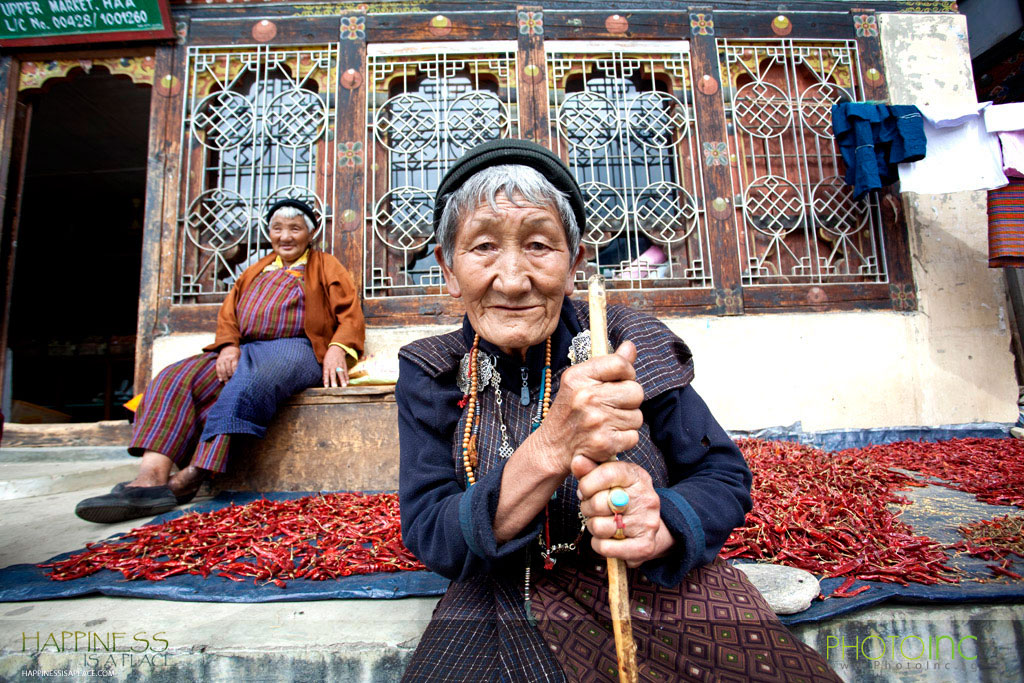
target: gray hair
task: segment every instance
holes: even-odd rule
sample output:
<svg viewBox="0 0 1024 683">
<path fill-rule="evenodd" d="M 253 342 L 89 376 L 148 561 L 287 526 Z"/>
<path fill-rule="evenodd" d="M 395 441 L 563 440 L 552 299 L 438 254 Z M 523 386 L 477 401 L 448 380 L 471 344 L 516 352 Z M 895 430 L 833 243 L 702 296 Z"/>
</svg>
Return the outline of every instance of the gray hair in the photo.
<svg viewBox="0 0 1024 683">
<path fill-rule="evenodd" d="M 529 166 L 507 164 L 485 168 L 472 176 L 447 198 L 437 230 L 436 236 L 446 266 L 452 267 L 456 233 L 458 226 L 486 201 L 493 211 L 497 211 L 496 196 L 501 192 L 516 206 L 542 206 L 553 209 L 560 219 L 565 231 L 570 253 L 570 261 L 574 261 L 580 242 L 580 228 L 568 200 L 568 195 L 559 190 L 537 170 Z"/>
<path fill-rule="evenodd" d="M 300 215 L 304 220 L 306 226 L 311 235 L 315 231 L 315 226 L 313 222 L 307 214 L 294 206 L 284 206 L 275 211 L 270 218 L 268 226 L 273 223 L 274 218 L 278 217 L 285 218 L 293 218 Z"/>
</svg>

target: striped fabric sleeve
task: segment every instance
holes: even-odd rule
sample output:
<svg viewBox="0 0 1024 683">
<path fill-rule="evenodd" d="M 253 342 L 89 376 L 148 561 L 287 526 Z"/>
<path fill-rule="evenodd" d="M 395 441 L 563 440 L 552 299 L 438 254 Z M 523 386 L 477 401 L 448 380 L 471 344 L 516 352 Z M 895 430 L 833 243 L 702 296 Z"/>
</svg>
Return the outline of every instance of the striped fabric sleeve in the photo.
<svg viewBox="0 0 1024 683">
<path fill-rule="evenodd" d="M 989 267 L 1024 267 L 1024 178 L 1009 178 L 1009 185 L 988 192 L 988 221 Z"/>
</svg>

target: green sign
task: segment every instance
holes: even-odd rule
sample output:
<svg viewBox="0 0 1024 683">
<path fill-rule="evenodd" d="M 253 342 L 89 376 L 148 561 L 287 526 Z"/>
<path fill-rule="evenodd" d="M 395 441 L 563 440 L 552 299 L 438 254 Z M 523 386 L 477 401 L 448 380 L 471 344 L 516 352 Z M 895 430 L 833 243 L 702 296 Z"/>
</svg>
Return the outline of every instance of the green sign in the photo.
<svg viewBox="0 0 1024 683">
<path fill-rule="evenodd" d="M 166 0 L 0 0 L 0 46 L 44 45 L 80 42 L 106 42 L 115 40 L 165 38 L 171 36 Z"/>
</svg>

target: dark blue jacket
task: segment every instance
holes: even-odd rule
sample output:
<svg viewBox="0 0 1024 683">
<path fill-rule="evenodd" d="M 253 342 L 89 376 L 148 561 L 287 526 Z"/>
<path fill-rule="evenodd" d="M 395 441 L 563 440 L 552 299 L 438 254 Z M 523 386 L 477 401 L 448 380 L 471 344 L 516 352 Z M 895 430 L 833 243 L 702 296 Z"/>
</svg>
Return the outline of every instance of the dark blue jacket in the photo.
<svg viewBox="0 0 1024 683">
<path fill-rule="evenodd" d="M 854 187 L 854 200 L 868 192 L 895 183 L 898 179 L 897 164 L 922 160 L 927 152 L 921 112 L 914 105 L 890 105 L 859 102 L 838 103 L 832 107 L 833 131 L 846 167 L 845 181 Z"/>
<path fill-rule="evenodd" d="M 544 519 L 542 513 L 515 538 L 499 545 L 494 538 L 493 526 L 504 463 L 480 477 L 468 491 L 453 458 L 453 441 L 462 437 L 456 430 L 462 411 L 458 404 L 463 395 L 456 383 L 456 368 L 434 375 L 404 349 L 400 354 L 400 375 L 396 389 L 401 450 L 400 492 L 403 540 L 413 553 L 433 571 L 457 581 L 479 573 L 496 571 L 531 544 L 535 544 Z M 659 489 L 662 519 L 678 543 L 670 556 L 646 563 L 642 569 L 649 579 L 665 586 L 677 585 L 692 568 L 712 561 L 733 529 L 742 523 L 751 506 L 750 491 L 751 475 L 741 454 L 689 383 L 660 392 L 651 383 L 645 384 L 645 400 L 641 407 L 653 442 L 664 455 L 670 486 Z M 518 398 L 522 366 L 527 368 L 532 400 L 536 400 L 543 364 L 544 343 L 528 350 L 525 366 L 482 340 L 480 349 L 498 357 L 503 386 L 514 393 L 507 400 Z M 556 376 L 569 365 L 567 354 L 572 337 L 582 330 L 574 306 L 566 300 L 552 343 L 552 366 Z M 688 355 L 685 345 L 652 317 L 648 325 Z M 465 319 L 460 348 L 470 348 L 475 333 Z"/>
</svg>

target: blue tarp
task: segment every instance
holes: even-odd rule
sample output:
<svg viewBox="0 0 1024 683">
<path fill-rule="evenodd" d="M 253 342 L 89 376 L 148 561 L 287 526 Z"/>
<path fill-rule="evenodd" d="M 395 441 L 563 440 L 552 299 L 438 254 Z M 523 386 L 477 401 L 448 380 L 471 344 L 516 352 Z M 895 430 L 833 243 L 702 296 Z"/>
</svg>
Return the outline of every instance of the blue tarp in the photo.
<svg viewBox="0 0 1024 683">
<path fill-rule="evenodd" d="M 0 569 L 0 602 L 27 601 L 64 598 L 95 594 L 114 596 L 202 602 L 234 602 L 238 603 L 296 601 L 353 598 L 397 598 L 444 594 L 449 581 L 429 571 L 382 573 L 344 577 L 332 581 L 289 580 L 284 590 L 272 584 L 256 586 L 250 578 L 241 584 L 219 576 L 177 575 L 161 581 L 125 580 L 118 571 L 103 570 L 84 578 L 60 582 L 46 578 L 45 570 L 34 565 L 22 564 Z M 232 504 L 245 504 L 257 499 L 288 500 L 311 494 L 307 493 L 274 493 L 226 492 L 189 508 L 188 511 L 208 512 Z M 180 509 L 156 517 L 150 524 L 159 524 L 186 513 Z M 82 550 L 53 557 L 49 562 L 64 559 Z"/>
<path fill-rule="evenodd" d="M 815 602 L 801 613 L 780 617 L 788 625 L 822 621 L 891 600 L 907 603 L 924 604 L 977 602 L 1024 602 L 1024 582 L 995 577 L 986 565 L 993 563 L 961 555 L 951 563 L 963 573 L 960 584 L 928 586 L 914 583 L 905 586 L 889 583 L 856 581 L 850 591 L 869 584 L 870 589 L 852 598 L 831 598 Z M 734 438 L 754 438 L 804 443 L 829 452 L 904 441 L 937 442 L 960 438 L 1007 438 L 1010 423 L 979 423 L 922 427 L 905 427 L 831 430 L 805 433 L 800 422 L 790 426 L 729 433 Z M 930 486 L 920 499 L 903 514 L 903 521 L 910 523 L 916 533 L 949 543 L 961 540 L 954 532 L 957 526 L 982 519 L 1018 512 L 1017 508 L 976 503 L 974 516 L 951 518 L 954 507 L 962 512 L 963 506 L 948 505 L 946 499 L 975 500 L 973 495 Z M 830 578 L 821 580 L 821 594 L 828 595 L 844 582 L 846 578 Z M 1024 560 L 1011 555 L 1013 572 L 1024 574 Z"/>
<path fill-rule="evenodd" d="M 809 608 L 797 614 L 780 616 L 781 621 L 787 625 L 820 622 L 891 600 L 902 603 L 925 604 L 1024 602 L 1024 581 L 1002 581 L 994 583 L 978 583 L 974 581 L 965 581 L 958 585 L 943 585 L 929 586 L 918 584 L 901 585 L 888 583 L 856 581 L 851 590 L 870 584 L 870 589 L 852 598 L 829 598 L 825 600 L 815 600 Z M 846 580 L 842 578 L 823 579 L 820 584 L 822 594 L 828 595 Z M 1022 562 L 1014 568 L 1020 574 Z"/>
<path fill-rule="evenodd" d="M 0 602 L 40 600 L 95 594 L 187 601 L 230 602 L 267 602 L 351 598 L 392 598 L 439 595 L 445 592 L 449 581 L 428 571 L 404 572 L 347 577 L 332 581 L 290 580 L 284 589 L 271 585 L 254 586 L 251 580 L 239 584 L 215 575 L 206 579 L 190 575 L 178 575 L 159 582 L 124 580 L 119 573 L 105 570 L 88 577 L 66 582 L 50 581 L 36 565 L 16 565 L 0 570 Z M 831 598 L 813 603 L 809 610 L 782 618 L 785 624 L 818 622 L 889 600 L 923 604 L 971 602 L 1024 602 L 1024 582 L 996 579 L 981 560 L 962 556 L 954 562 L 967 578 L 959 585 L 923 586 L 867 582 L 872 588 L 853 598 Z M 1009 425 L 994 423 L 943 426 L 804 432 L 798 422 L 794 426 L 730 433 L 734 436 L 803 442 L 830 451 L 905 440 L 936 441 L 967 437 L 1005 438 Z M 912 521 L 915 531 L 949 543 L 940 536 L 952 526 L 943 512 L 945 505 L 911 505 L 919 512 Z M 310 495 L 302 493 L 224 493 L 209 501 L 193 506 L 189 510 L 208 511 L 233 503 L 243 504 L 262 497 L 278 500 Z M 1016 508 L 984 506 L 977 519 L 1015 512 Z M 844 578 L 822 580 L 821 591 L 827 595 L 844 582 Z M 184 514 L 180 509 L 155 518 L 152 523 L 160 523 Z M 1024 561 L 1016 557 L 1012 570 L 1024 574 Z M 936 487 L 931 496 L 944 496 Z M 52 559 L 59 560 L 75 553 L 67 553 Z M 955 493 L 960 496 L 973 499 L 969 494 Z M 858 581 L 854 589 L 866 583 Z"/>
<path fill-rule="evenodd" d="M 792 441 L 807 444 L 826 451 L 835 451 L 905 441 L 939 442 L 957 438 L 1007 438 L 1012 423 L 975 423 L 926 427 L 895 427 L 860 429 L 844 429 L 804 432 L 800 421 L 788 426 L 780 426 L 748 431 L 729 431 L 732 438 L 755 438 L 767 440 Z"/>
</svg>

